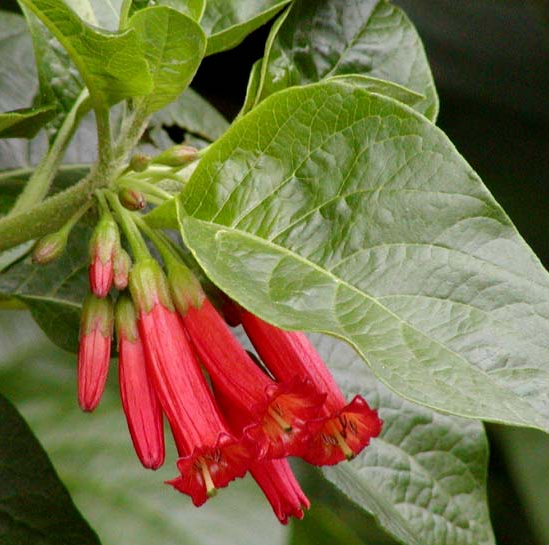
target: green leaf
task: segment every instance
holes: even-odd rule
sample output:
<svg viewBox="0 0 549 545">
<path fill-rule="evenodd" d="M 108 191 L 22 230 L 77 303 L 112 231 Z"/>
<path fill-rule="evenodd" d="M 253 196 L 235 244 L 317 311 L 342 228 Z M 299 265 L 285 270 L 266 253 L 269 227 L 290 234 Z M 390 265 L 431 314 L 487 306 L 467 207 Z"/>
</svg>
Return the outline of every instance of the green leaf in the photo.
<svg viewBox="0 0 549 545">
<path fill-rule="evenodd" d="M 440 414 L 408 402 L 392 393 L 376 380 L 351 347 L 340 341 L 322 335 L 313 335 L 312 341 L 332 371 L 347 399 L 360 394 L 377 408 L 384 423 L 381 435 L 376 439 L 352 462 L 322 469 L 325 476 L 362 507 L 374 515 L 382 527 L 402 542 L 411 545 L 495 545 L 487 506 L 486 489 L 488 446 L 483 427 L 479 422 Z"/>
<path fill-rule="evenodd" d="M 100 545 L 97 537 L 75 507 L 65 487 L 59 479 L 45 452 L 20 414 L 4 397 L 0 395 L 0 472 L 0 543 L 7 545 L 23 544 L 44 545 Z"/>
<path fill-rule="evenodd" d="M 135 32 L 131 29 L 124 32 L 112 32 L 96 28 L 78 17 L 75 12 L 57 0 L 19 0 L 23 5 L 34 13 L 60 42 L 67 51 L 80 73 L 89 91 L 96 108 L 114 104 L 126 98 L 145 95 L 151 91 L 152 85 L 147 64 Z"/>
<path fill-rule="evenodd" d="M 11 296 L 23 302 L 29 309 L 36 322 L 52 341 L 65 350 L 77 352 L 80 321 L 81 304 L 89 289 L 87 270 L 89 262 L 88 253 L 88 244 L 90 229 L 86 227 L 76 227 L 71 234 L 66 250 L 58 260 L 46 265 L 33 265 L 29 258 L 15 264 L 0 275 L 0 295 Z"/>
<path fill-rule="evenodd" d="M 206 56 L 235 47 L 244 40 L 246 36 L 275 16 L 291 0 L 257 0 L 253 2 L 247 2 L 240 0 L 207 0 L 206 9 L 202 18 L 201 23 L 208 36 L 208 42 Z"/>
<path fill-rule="evenodd" d="M 83 83 L 67 52 L 33 13 L 23 6 L 22 10 L 27 21 L 32 40 L 39 82 L 38 104 L 57 104 L 57 112 L 55 117 L 48 128 L 48 136 L 50 141 L 54 140 L 61 125 L 83 90 Z"/>
<path fill-rule="evenodd" d="M 255 100 L 259 90 L 261 77 L 261 71 L 263 59 L 257 59 L 252 66 L 250 73 L 243 105 L 237 117 L 237 119 L 241 117 L 251 110 L 255 104 Z"/>
<path fill-rule="evenodd" d="M 189 87 L 178 99 L 153 115 L 149 127 L 151 129 L 175 126 L 209 141 L 217 140 L 226 130 L 230 125 L 220 112 L 200 95 Z"/>
<path fill-rule="evenodd" d="M 0 138 L 25 138 L 30 139 L 34 137 L 37 133 L 55 114 L 55 106 L 50 105 L 42 107 L 29 108 L 0 113 Z"/>
<path fill-rule="evenodd" d="M 349 75 L 333 76 L 325 79 L 326 82 L 338 83 L 344 85 L 361 88 L 372 93 L 380 94 L 392 98 L 409 106 L 414 106 L 421 102 L 426 97 L 409 89 L 389 81 L 362 75 L 351 74 Z"/>
<path fill-rule="evenodd" d="M 169 447 L 164 467 L 154 472 L 142 469 L 133 450 L 120 402 L 116 380 L 110 380 L 100 405 L 93 414 L 84 414 L 79 409 L 76 400 L 76 358 L 51 347 L 24 313 L 0 313 L 0 347 L 5 356 L 0 358 L 0 381 L 3 389 L 16 403 L 43 443 L 76 504 L 95 528 L 105 545 L 233 545 L 237 544 L 284 545 L 288 531 L 278 522 L 256 484 L 248 478 L 236 481 L 197 510 L 189 498 L 178 493 L 163 482 L 177 475 L 175 450 Z M 116 379 L 116 370 L 113 364 L 110 379 Z M 169 446 L 171 440 L 168 431 L 165 438 Z"/>
<path fill-rule="evenodd" d="M 146 100 L 148 114 L 159 110 L 176 99 L 190 83 L 199 66 L 206 47 L 206 38 L 200 26 L 189 17 L 169 7 L 156 6 L 137 11 L 130 20 L 128 26 L 134 29 L 149 65 L 150 74 L 153 84 L 150 94 Z"/>
<path fill-rule="evenodd" d="M 35 95 L 37 91 L 36 72 L 31 42 L 25 21 L 22 16 L 0 10 L 0 111 L 8 111 L 26 107 L 34 102 Z M 0 139 L 0 169 L 13 168 L 27 163 L 29 159 L 29 145 L 27 141 L 10 139 L 11 140 Z"/>
<path fill-rule="evenodd" d="M 67 6 L 80 16 L 79 17 L 91 25 L 108 30 L 118 30 L 119 18 L 122 0 L 63 0 Z"/>
<path fill-rule="evenodd" d="M 428 62 L 420 39 L 413 25 L 401 10 L 384 0 L 329 0 L 321 2 L 311 2 L 307 0 L 296 0 L 287 15 L 283 15 L 284 20 L 274 26 L 266 48 L 262 78 L 262 86 L 257 102 L 277 91 L 291 86 L 317 82 L 330 76 L 356 74 L 370 76 L 394 82 L 424 95 L 425 99 L 416 105 L 416 109 L 431 119 L 436 119 L 438 111 L 438 99 Z"/>
<path fill-rule="evenodd" d="M 281 327 L 331 333 L 353 344 L 381 381 L 403 397 L 457 415 L 549 430 L 549 281 L 547 273 L 480 180 L 442 132 L 422 116 L 394 100 L 343 85 L 317 84 L 277 93 L 236 123 L 205 153 L 178 202 L 183 237 L 210 278 L 246 308 Z"/>
</svg>

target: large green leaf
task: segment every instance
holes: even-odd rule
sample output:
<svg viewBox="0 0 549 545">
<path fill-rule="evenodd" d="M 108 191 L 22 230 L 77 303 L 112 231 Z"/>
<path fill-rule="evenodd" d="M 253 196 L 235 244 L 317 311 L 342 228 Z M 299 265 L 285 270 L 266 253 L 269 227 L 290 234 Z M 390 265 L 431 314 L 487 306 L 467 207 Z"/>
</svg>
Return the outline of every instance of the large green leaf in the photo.
<svg viewBox="0 0 549 545">
<path fill-rule="evenodd" d="M 209 55 L 235 47 L 249 34 L 275 16 L 291 0 L 258 0 L 251 2 L 239 0 L 208 0 L 201 24 L 208 35 L 207 55 Z"/>
<path fill-rule="evenodd" d="M 374 515 L 385 529 L 406 544 L 423 545 L 494 545 L 486 497 L 488 445 L 482 424 L 476 421 L 442 415 L 427 408 L 420 407 L 394 395 L 376 380 L 351 347 L 340 341 L 316 334 L 312 339 L 319 352 L 330 367 L 347 398 L 360 394 L 377 408 L 384 423 L 381 435 L 354 461 L 323 469 L 325 476 L 360 505 Z"/>
<path fill-rule="evenodd" d="M 150 73 L 153 84 L 152 90 L 146 100 L 146 108 L 149 113 L 159 110 L 176 99 L 190 83 L 199 66 L 205 51 L 206 43 L 206 37 L 200 26 L 191 18 L 170 7 L 156 6 L 149 8 L 143 9 L 135 13 L 129 21 L 129 27 L 135 30 L 149 65 Z"/>
<path fill-rule="evenodd" d="M 267 45 L 262 71 L 262 83 L 257 102 L 277 91 L 291 86 L 317 82 L 329 76 L 354 74 L 367 75 L 395 82 L 411 89 L 426 97 L 414 107 L 431 119 L 436 119 L 438 111 L 438 99 L 428 62 L 420 39 L 413 25 L 402 11 L 385 0 L 324 0 L 316 2 L 305 0 L 296 0 L 287 15 L 283 15 L 284 20 L 274 26 Z"/>
<path fill-rule="evenodd" d="M 74 356 L 56 350 L 47 342 L 25 314 L 0 313 L 0 348 L 9 352 L 0 358 L 0 381 L 2 388 L 17 405 L 44 445 L 76 504 L 98 532 L 104 545 L 233 545 L 237 544 L 282 545 L 286 542 L 286 529 L 280 525 L 260 491 L 249 477 L 234 482 L 200 508 L 195 508 L 189 498 L 176 492 L 163 482 L 177 475 L 174 449 L 169 449 L 164 467 L 154 472 L 143 469 L 133 451 L 114 380 L 110 380 L 101 404 L 93 414 L 84 414 L 78 408 L 76 398 L 76 364 Z M 116 372 L 113 366 L 110 379 L 115 379 Z M 171 443 L 167 432 L 166 441 Z"/>
<path fill-rule="evenodd" d="M 89 290 L 87 271 L 89 259 L 87 252 L 90 229 L 85 227 L 76 227 L 71 234 L 67 248 L 59 259 L 47 265 L 33 265 L 29 258 L 15 264 L 0 275 L 0 295 L 11 296 L 21 301 L 30 309 L 32 316 L 52 341 L 64 349 L 77 352 L 81 304 Z"/>
<path fill-rule="evenodd" d="M 0 473 L 0 545 L 73 545 L 77 543 L 81 545 L 99 545 L 97 537 L 76 509 L 65 487 L 59 479 L 45 452 L 19 413 L 4 397 L 0 395 Z"/>
<path fill-rule="evenodd" d="M 40 107 L 16 110 L 9 112 L 0 113 L 0 138 L 33 138 L 36 134 L 55 114 L 55 107 L 51 105 Z"/>
<path fill-rule="evenodd" d="M 391 99 L 337 84 L 317 84 L 276 93 L 231 127 L 202 158 L 178 202 L 183 237 L 210 278 L 237 301 L 265 319 L 282 327 L 330 333 L 351 343 L 372 368 L 378 378 L 401 396 L 428 406 L 459 415 L 549 430 L 549 277 L 481 181 L 441 131 L 421 115 Z"/>
<path fill-rule="evenodd" d="M 82 19 L 62 2 L 55 0 L 19 0 L 22 4 L 37 16 L 66 49 L 88 88 L 95 106 L 114 104 L 125 98 L 148 94 L 151 90 L 152 84 L 146 60 L 135 33 L 132 29 L 124 32 L 113 32 L 94 27 Z"/>
</svg>

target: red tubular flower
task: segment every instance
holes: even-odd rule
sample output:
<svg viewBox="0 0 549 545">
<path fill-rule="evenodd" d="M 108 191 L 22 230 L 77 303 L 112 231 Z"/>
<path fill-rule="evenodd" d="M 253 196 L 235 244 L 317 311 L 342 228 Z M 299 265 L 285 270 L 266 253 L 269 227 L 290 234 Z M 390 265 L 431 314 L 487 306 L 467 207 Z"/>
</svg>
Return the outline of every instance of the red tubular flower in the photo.
<svg viewBox="0 0 549 545">
<path fill-rule="evenodd" d="M 310 503 L 301 488 L 291 469 L 290 465 L 286 459 L 280 459 L 276 460 L 264 460 L 253 463 L 250 467 L 250 472 L 264 493 L 272 507 L 275 514 L 282 524 L 287 524 L 289 516 L 293 516 L 299 519 L 303 518 L 304 514 L 303 510 L 310 508 Z"/>
<path fill-rule="evenodd" d="M 179 318 L 173 309 L 166 280 L 158 264 L 151 259 L 136 263 L 130 274 L 130 289 L 139 314 L 138 328 L 145 347 L 148 370 L 162 407 L 169 421 L 180 456 L 177 465 L 182 475 L 169 482 L 178 490 L 191 496 L 193 503 L 197 506 L 201 505 L 220 488 L 225 486 L 233 479 L 244 475 L 255 452 L 251 445 L 234 437 L 226 426 L 194 356 Z"/>
<path fill-rule="evenodd" d="M 83 305 L 79 343 L 78 364 L 78 398 L 80 407 L 85 411 L 93 411 L 97 406 L 103 393 L 108 371 L 110 356 L 113 325 L 113 311 L 110 299 L 99 299 L 90 293 L 86 298 Z"/>
<path fill-rule="evenodd" d="M 333 465 L 345 459 L 351 459 L 369 444 L 370 438 L 379 436 L 383 422 L 379 419 L 376 411 L 371 409 L 363 398 L 358 395 L 348 404 L 323 361 L 305 335 L 299 332 L 287 332 L 268 324 L 244 309 L 240 308 L 239 312 L 241 320 L 246 332 L 261 358 L 275 377 L 280 381 L 296 374 L 309 379 L 319 392 L 325 392 L 327 396 L 319 419 L 310 425 L 312 437 L 303 457 L 307 462 L 316 465 Z"/>
<path fill-rule="evenodd" d="M 148 377 L 146 367 L 145 354 L 137 328 L 135 308 L 130 298 L 122 295 L 118 300 L 116 306 L 116 329 L 118 341 L 119 363 L 119 383 L 121 399 L 129 430 L 136 453 L 143 466 L 150 469 L 157 469 L 163 464 L 165 455 L 163 423 L 162 411 L 156 394 Z"/>
<path fill-rule="evenodd" d="M 91 290 L 98 297 L 102 298 L 107 295 L 112 285 L 114 274 L 114 266 L 113 268 L 114 257 L 120 246 L 118 226 L 110 214 L 104 213 L 96 227 L 90 241 L 90 256 L 89 279 Z"/>
<path fill-rule="evenodd" d="M 310 437 L 306 422 L 318 415 L 325 396 L 317 392 L 309 381 L 294 376 L 286 378 L 283 383 L 276 383 L 256 365 L 234 336 L 220 315 L 206 298 L 200 286 L 189 271 L 183 265 L 175 271 L 172 265 L 169 276 L 176 306 L 182 317 L 183 324 L 199 357 L 209 374 L 216 390 L 239 415 L 244 433 L 259 444 L 259 457 L 278 458 L 289 455 L 301 455 Z"/>
</svg>

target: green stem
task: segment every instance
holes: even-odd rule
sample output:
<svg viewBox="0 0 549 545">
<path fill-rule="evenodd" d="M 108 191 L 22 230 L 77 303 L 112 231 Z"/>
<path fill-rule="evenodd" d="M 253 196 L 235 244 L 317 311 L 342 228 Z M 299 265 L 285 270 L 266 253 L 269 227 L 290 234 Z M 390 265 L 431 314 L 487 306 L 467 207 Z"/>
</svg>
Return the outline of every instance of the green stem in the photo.
<svg viewBox="0 0 549 545">
<path fill-rule="evenodd" d="M 127 24 L 129 13 L 132 3 L 133 0 L 123 0 L 122 5 L 120 9 L 119 30 L 124 30 L 127 25 Z"/>
<path fill-rule="evenodd" d="M 170 264 L 180 263 L 179 257 L 170 244 L 165 240 L 163 236 L 158 233 L 153 229 L 139 216 L 136 216 L 135 222 L 139 228 L 153 243 L 158 250 L 165 264 L 169 268 Z"/>
<path fill-rule="evenodd" d="M 35 239 L 57 230 L 92 196 L 95 190 L 108 186 L 120 173 L 123 169 L 123 163 L 131 149 L 134 148 L 146 126 L 147 118 L 143 112 L 136 112 L 129 118 L 114 149 L 114 154 L 110 149 L 110 133 L 107 122 L 104 128 L 109 138 L 101 140 L 101 160 L 93 166 L 89 174 L 76 184 L 68 189 L 51 197 L 27 210 L 20 213 L 5 217 L 0 219 L 0 252 L 20 244 L 28 240 Z M 112 162 L 105 162 L 105 156 L 112 156 Z M 106 149 L 105 142 L 109 143 L 108 149 Z"/>
<path fill-rule="evenodd" d="M 90 105 L 85 103 L 89 97 L 87 90 L 85 90 L 79 96 L 64 120 L 51 147 L 35 169 L 33 173 L 9 214 L 11 216 L 21 213 L 30 208 L 44 199 L 48 192 L 66 148 L 83 114 L 89 111 Z"/>
<path fill-rule="evenodd" d="M 68 235 L 72 229 L 81 218 L 90 208 L 92 204 L 92 200 L 88 200 L 90 201 L 85 202 L 83 206 L 70 218 L 60 230 L 60 232 L 64 232 Z"/>
<path fill-rule="evenodd" d="M 122 178 L 117 181 L 117 185 L 121 187 L 126 187 L 139 190 L 155 196 L 159 198 L 163 201 L 168 200 L 173 198 L 173 195 L 165 191 L 158 187 L 136 177 L 127 176 Z"/>
<path fill-rule="evenodd" d="M 150 259 L 151 255 L 134 221 L 132 214 L 122 206 L 117 196 L 113 193 L 109 191 L 106 194 L 107 199 L 115 214 L 118 222 L 122 228 L 131 248 L 135 261 L 140 261 Z"/>
<path fill-rule="evenodd" d="M 108 109 L 96 108 L 95 112 L 98 142 L 98 161 L 101 166 L 105 168 L 112 163 L 113 157 L 112 141 L 110 124 L 109 113 Z"/>
</svg>

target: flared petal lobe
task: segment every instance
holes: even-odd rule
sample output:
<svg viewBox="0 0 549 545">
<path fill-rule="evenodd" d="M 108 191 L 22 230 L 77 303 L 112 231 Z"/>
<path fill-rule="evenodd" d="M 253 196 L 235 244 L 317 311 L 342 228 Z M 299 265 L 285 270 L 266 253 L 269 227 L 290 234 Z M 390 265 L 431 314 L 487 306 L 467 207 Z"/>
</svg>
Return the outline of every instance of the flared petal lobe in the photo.
<svg viewBox="0 0 549 545">
<path fill-rule="evenodd" d="M 287 524 L 290 515 L 302 520 L 304 513 L 304 509 L 310 508 L 310 503 L 301 488 L 291 469 L 290 465 L 286 459 L 280 459 L 276 460 L 266 460 L 254 463 L 250 467 L 250 472 L 262 490 L 271 505 L 276 516 L 282 524 Z"/>
<path fill-rule="evenodd" d="M 381 431 L 382 423 L 375 410 L 371 409 L 362 397 L 357 396 L 348 404 L 324 362 L 305 335 L 300 332 L 291 332 L 282 330 L 265 322 L 239 306 L 239 316 L 246 332 L 261 358 L 273 375 L 281 381 L 295 375 L 310 380 L 318 392 L 326 393 L 326 399 L 318 420 L 309 423 L 311 441 L 303 456 L 307 462 L 317 465 L 333 465 L 343 460 L 352 458 L 368 445 L 372 437 L 377 437 Z"/>
<path fill-rule="evenodd" d="M 223 398 L 225 404 L 231 404 L 240 415 L 241 421 L 249 423 L 244 428 L 244 432 L 260 446 L 259 457 L 277 458 L 289 455 L 302 455 L 309 438 L 308 421 L 318 416 L 325 396 L 317 391 L 307 379 L 293 376 L 277 383 L 259 368 L 245 351 L 211 303 L 205 298 L 199 307 L 189 305 L 182 317 L 185 328 L 197 353 L 208 372 L 216 389 Z"/>
<path fill-rule="evenodd" d="M 109 366 L 113 326 L 113 311 L 110 299 L 99 299 L 90 293 L 84 301 L 80 333 L 78 359 L 78 401 L 82 410 L 89 412 L 94 410 L 99 403 L 105 386 Z"/>
<path fill-rule="evenodd" d="M 116 310 L 116 326 L 118 342 L 119 360 L 119 384 L 121 399 L 129 430 L 136 453 L 143 466 L 150 469 L 157 469 L 163 464 L 165 455 L 163 420 L 162 410 L 155 391 L 148 376 L 143 346 L 137 330 L 136 316 L 132 301 L 127 297 L 123 296 L 117 301 Z"/>
</svg>

